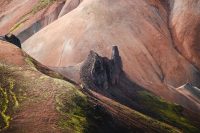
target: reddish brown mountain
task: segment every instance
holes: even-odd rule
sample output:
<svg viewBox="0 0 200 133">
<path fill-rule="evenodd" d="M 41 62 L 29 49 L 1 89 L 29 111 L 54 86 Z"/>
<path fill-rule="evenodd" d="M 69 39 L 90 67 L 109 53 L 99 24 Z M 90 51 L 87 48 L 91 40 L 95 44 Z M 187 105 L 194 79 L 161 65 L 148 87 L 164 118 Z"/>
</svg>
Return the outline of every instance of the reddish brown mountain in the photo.
<svg viewBox="0 0 200 133">
<path fill-rule="evenodd" d="M 18 48 L 12 44 L 0 41 L 0 95 L 0 107 L 1 111 L 0 116 L 0 132 L 7 133 L 19 133 L 42 132 L 40 133 L 48 132 L 59 133 L 90 132 L 107 133 L 114 132 L 118 133 L 123 132 L 130 132 L 134 131 L 139 132 L 164 132 L 168 133 L 172 132 L 176 133 L 180 133 L 182 129 L 179 129 L 166 123 L 162 122 L 143 114 L 137 111 L 95 92 L 91 91 L 87 93 L 79 87 L 66 81 L 62 80 L 63 77 L 43 66 Z M 194 125 L 189 125 L 193 131 L 198 130 Z M 53 77 L 42 74 L 44 73 L 45 73 Z"/>
<path fill-rule="evenodd" d="M 0 3 L 0 34 L 14 33 L 23 42 L 22 46 L 22 50 L 6 42 L 4 37 L 0 37 L 0 131 L 21 133 L 22 132 L 67 132 L 134 132 L 187 132 L 196 133 L 200 131 L 200 70 L 199 50 L 200 38 L 200 4 L 199 0 L 82 0 L 2 0 Z"/>
<path fill-rule="evenodd" d="M 119 0 L 84 0 L 78 7 L 42 30 L 23 43 L 23 48 L 26 52 L 45 65 L 55 67 L 65 67 L 75 65 L 83 61 L 87 56 L 91 49 L 95 51 L 101 55 L 109 57 L 112 45 L 117 45 L 119 49 L 123 64 L 123 69 L 129 78 L 145 88 L 164 98 L 194 110 L 200 110 L 200 102 L 185 97 L 174 88 L 176 88 L 191 81 L 195 86 L 199 86 L 198 56 L 191 56 L 191 54 L 185 54 L 187 50 L 195 54 L 191 50 L 197 47 L 199 43 L 197 34 L 198 21 L 196 16 L 199 16 L 199 2 L 195 0 L 188 2 L 173 1 L 145 0 L 136 1 L 128 0 L 123 1 Z M 190 14 L 190 19 L 185 18 L 185 14 Z M 194 26 L 191 30 L 190 25 Z M 185 40 L 191 40 L 186 43 Z M 190 49 L 191 44 L 194 47 Z M 179 49 L 183 47 L 185 49 Z"/>
<path fill-rule="evenodd" d="M 1 0 L 0 5 L 0 34 L 15 33 L 13 34 L 19 35 L 18 36 L 22 42 L 41 29 L 52 22 L 57 19 L 61 16 L 67 13 L 75 8 L 79 5 L 81 1 L 79 0 L 66 0 L 68 1 L 62 0 L 25 0 L 21 1 L 17 0 Z"/>
</svg>

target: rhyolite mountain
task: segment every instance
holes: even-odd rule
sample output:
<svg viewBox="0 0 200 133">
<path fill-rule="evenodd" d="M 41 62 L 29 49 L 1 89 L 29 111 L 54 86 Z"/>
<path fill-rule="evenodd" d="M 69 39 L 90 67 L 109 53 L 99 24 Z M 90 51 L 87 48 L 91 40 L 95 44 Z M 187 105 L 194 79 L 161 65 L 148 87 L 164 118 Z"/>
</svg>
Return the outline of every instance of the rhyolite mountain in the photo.
<svg viewBox="0 0 200 133">
<path fill-rule="evenodd" d="M 0 32 L 3 36 L 8 33 L 15 33 L 22 43 L 22 49 L 17 48 L 12 44 L 6 42 L 6 40 L 0 42 L 0 69 L 1 80 L 0 89 L 0 103 L 1 107 L 0 124 L 0 131 L 5 132 L 96 132 L 180 132 L 196 133 L 200 131 L 200 75 L 199 71 L 200 67 L 199 53 L 200 35 L 200 1 L 196 0 L 75 0 L 28 0 L 24 1 L 8 0 L 2 0 L 0 8 Z"/>
<path fill-rule="evenodd" d="M 13 33 L 17 35 L 21 41 L 22 42 L 29 38 L 32 35 L 37 32 L 44 27 L 60 17 L 69 12 L 78 6 L 81 2 L 81 0 L 29 0 L 1 0 L 0 3 L 0 34 L 4 34 Z"/>
<path fill-rule="evenodd" d="M 110 58 L 112 45 L 116 45 L 118 47 L 123 64 L 123 69 L 129 79 L 133 81 L 157 95 L 167 100 L 174 102 L 194 111 L 199 112 L 200 110 L 200 101 L 185 97 L 175 89 L 189 82 L 190 82 L 195 86 L 200 87 L 199 81 L 198 48 L 198 17 L 200 2 L 195 0 L 186 0 L 182 2 L 178 0 L 173 1 L 145 0 L 138 1 L 126 0 L 128 1 L 114 0 L 105 0 L 101 1 L 97 0 L 84 0 L 78 7 L 38 32 L 22 44 L 23 49 L 34 58 L 46 66 L 55 67 L 63 67 L 74 66 L 82 62 L 86 58 L 90 50 L 94 50 L 102 56 Z M 186 14 L 190 14 L 190 19 L 181 18 Z M 179 37 L 182 38 L 183 42 L 179 41 Z"/>
<path fill-rule="evenodd" d="M 187 114 L 187 110 L 178 105 L 166 102 L 141 88 L 133 85 L 133 88 L 138 99 L 133 101 L 139 106 L 141 98 L 145 100 L 150 101 L 150 103 L 144 103 L 141 111 L 148 115 L 147 108 L 154 102 L 160 106 L 151 108 L 157 110 L 157 117 L 160 118 L 161 114 L 163 119 L 157 120 L 156 119 L 143 114 L 132 108 L 122 104 L 106 96 L 102 93 L 98 93 L 89 89 L 82 88 L 72 81 L 53 71 L 41 64 L 13 45 L 4 41 L 0 41 L 0 106 L 1 111 L 0 118 L 0 132 L 11 133 L 19 133 L 23 132 L 27 133 L 32 132 L 64 132 L 68 133 L 75 132 L 97 132 L 101 133 L 118 132 L 166 132 L 175 132 L 179 133 L 182 130 L 195 132 L 199 131 L 197 123 L 191 121 L 193 118 L 188 115 L 182 115 L 183 112 Z M 160 113 L 159 109 L 171 113 L 177 117 L 175 122 L 176 126 L 170 126 L 174 121 L 169 115 Z M 148 111 L 156 113 L 156 111 L 150 110 Z"/>
</svg>

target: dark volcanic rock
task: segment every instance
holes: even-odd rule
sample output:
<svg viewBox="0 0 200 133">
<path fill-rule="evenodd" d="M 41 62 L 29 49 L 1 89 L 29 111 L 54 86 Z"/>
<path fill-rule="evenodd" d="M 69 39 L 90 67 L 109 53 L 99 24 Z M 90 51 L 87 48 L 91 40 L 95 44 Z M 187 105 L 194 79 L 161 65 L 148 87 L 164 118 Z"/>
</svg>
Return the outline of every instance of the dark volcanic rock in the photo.
<svg viewBox="0 0 200 133">
<path fill-rule="evenodd" d="M 15 35 L 11 34 L 11 35 L 0 36 L 0 40 L 9 42 L 15 45 L 20 48 L 21 48 L 21 42 L 20 41 Z"/>
<path fill-rule="evenodd" d="M 104 89 L 108 89 L 109 87 L 109 86 L 118 84 L 119 80 L 120 73 L 122 72 L 122 63 L 117 46 L 113 46 L 112 50 L 112 54 L 111 59 L 107 59 L 109 58 L 99 56 L 98 54 L 93 51 L 91 51 L 81 67 L 80 72 L 80 77 L 83 84 L 86 88 Z"/>
<path fill-rule="evenodd" d="M 193 83 L 187 83 L 183 86 L 187 89 L 193 89 L 195 87 L 191 84 Z"/>
<path fill-rule="evenodd" d="M 113 85 L 118 83 L 119 81 L 119 77 L 122 70 L 122 63 L 121 58 L 119 54 L 118 48 L 117 46 L 113 46 L 112 50 L 112 54 L 111 61 L 112 64 L 110 65 L 112 69 L 111 70 L 111 77 L 110 75 L 111 79 L 111 82 Z"/>
</svg>

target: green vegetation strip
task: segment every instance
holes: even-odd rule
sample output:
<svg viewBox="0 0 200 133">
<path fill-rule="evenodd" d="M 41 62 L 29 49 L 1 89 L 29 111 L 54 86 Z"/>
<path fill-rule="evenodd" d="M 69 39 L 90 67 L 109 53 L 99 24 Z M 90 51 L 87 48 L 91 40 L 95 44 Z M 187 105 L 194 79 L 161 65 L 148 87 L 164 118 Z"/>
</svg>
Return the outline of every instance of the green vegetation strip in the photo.
<svg viewBox="0 0 200 133">
<path fill-rule="evenodd" d="M 13 110 L 19 106 L 19 103 L 16 95 L 14 91 L 15 84 L 15 80 L 12 79 L 10 75 L 11 74 L 9 70 L 10 69 L 6 67 L 8 66 L 3 65 L 1 66 L 0 67 L 0 99 L 0 131 L 4 129 L 9 127 L 9 123 L 12 118 L 11 117 L 9 114 L 10 114 L 12 110 Z"/>
<path fill-rule="evenodd" d="M 126 119 L 126 122 L 133 126 L 133 125 L 137 126 L 141 125 L 141 124 L 143 125 L 139 127 L 142 128 L 143 126 L 144 131 L 154 132 L 167 133 L 178 133 L 182 132 L 180 131 L 176 128 L 170 125 L 163 122 L 159 121 L 158 120 L 143 114 L 140 112 L 134 110 L 115 101 L 104 98 L 101 101 L 106 104 L 110 107 L 111 107 L 117 110 L 117 115 L 119 115 L 122 119 L 123 117 L 123 116 L 128 118 L 123 118 Z M 138 125 L 134 122 L 136 120 L 138 124 Z"/>
<path fill-rule="evenodd" d="M 138 98 L 136 99 L 138 103 L 148 110 L 150 116 L 151 116 L 161 121 L 165 122 L 178 128 L 184 131 L 184 132 L 188 132 L 193 133 L 200 132 L 200 129 L 194 126 L 190 120 L 183 115 L 183 111 L 184 109 L 182 106 L 167 102 L 160 98 L 146 91 L 139 91 L 138 94 Z M 146 113 L 148 112 L 143 112 Z"/>
<path fill-rule="evenodd" d="M 81 92 L 77 92 L 79 91 L 73 89 L 71 85 L 67 88 L 71 87 L 71 89 L 66 93 L 61 94 L 56 97 L 57 106 L 57 110 L 62 114 L 62 117 L 59 122 L 59 126 L 63 129 L 65 129 L 69 131 L 70 132 L 83 132 L 87 126 L 88 124 L 86 118 L 87 117 L 85 112 L 84 109 L 85 107 L 86 109 L 88 105 L 86 96 L 84 96 Z"/>
<path fill-rule="evenodd" d="M 88 97 L 81 92 L 73 85 L 69 83 L 67 83 L 67 90 L 68 91 L 59 93 L 56 97 L 57 109 L 61 115 L 58 124 L 58 126 L 62 129 L 67 132 L 73 133 L 90 132 L 96 132 L 96 130 L 97 130 L 103 133 L 104 129 L 108 129 L 113 130 L 113 127 L 109 125 L 112 120 L 109 115 L 105 112 L 99 107 L 94 107 L 97 106 L 93 104 L 89 101 Z"/>
<path fill-rule="evenodd" d="M 8 104 L 9 102 L 7 93 L 4 89 L 0 87 L 0 108 L 1 112 L 0 119 L 0 132 L 1 130 L 1 129 L 9 127 L 10 116 L 6 115 L 7 110 L 8 108 Z"/>
<path fill-rule="evenodd" d="M 0 130 L 6 128 L 10 127 L 9 126 L 9 123 L 11 119 L 11 117 L 7 114 L 9 110 L 9 106 L 12 106 L 12 108 L 15 108 L 19 106 L 19 103 L 15 94 L 13 91 L 14 85 L 14 81 L 12 80 L 7 81 L 9 82 L 9 83 L 8 87 L 2 88 L 4 87 L 0 87 L 0 108 L 1 112 L 0 119 Z"/>
</svg>

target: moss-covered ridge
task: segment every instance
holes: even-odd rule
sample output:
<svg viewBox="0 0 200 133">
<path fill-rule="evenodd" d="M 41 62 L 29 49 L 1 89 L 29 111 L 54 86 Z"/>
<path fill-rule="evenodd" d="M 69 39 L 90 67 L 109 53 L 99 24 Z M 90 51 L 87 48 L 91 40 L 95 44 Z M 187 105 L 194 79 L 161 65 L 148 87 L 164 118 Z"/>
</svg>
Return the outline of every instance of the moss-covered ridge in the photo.
<svg viewBox="0 0 200 133">
<path fill-rule="evenodd" d="M 85 93 L 89 96 L 87 96 L 78 90 L 77 87 L 71 84 L 70 90 L 68 92 L 62 93 L 56 96 L 57 109 L 61 114 L 61 116 L 58 125 L 63 129 L 68 132 L 100 132 L 98 133 L 105 132 L 130 132 L 134 131 L 141 132 L 148 131 L 153 132 L 151 131 L 160 132 L 181 132 L 176 128 L 174 127 L 159 121 L 151 118 L 136 111 L 123 105 L 112 100 L 99 95 L 100 94 L 94 95 L 90 92 Z"/>
<path fill-rule="evenodd" d="M 104 130 L 109 130 L 123 129 L 116 124 L 113 128 L 108 122 L 113 121 L 111 117 L 103 111 L 102 112 L 101 107 L 97 107 L 89 101 L 88 97 L 81 92 L 78 87 L 66 81 L 60 79 L 54 78 L 47 76 L 36 70 L 32 61 L 30 57 L 25 59 L 26 64 L 21 67 L 13 65 L 8 65 L 2 64 L 2 69 L 0 69 L 0 72 L 4 78 L 3 78 L 1 83 L 4 86 L 9 85 L 5 88 L 1 89 L 0 93 L 2 104 L 1 103 L 2 115 L 0 125 L 2 130 L 6 132 L 13 132 L 13 130 L 16 132 L 28 132 L 30 127 L 31 128 L 35 126 L 28 123 L 38 122 L 37 123 L 45 124 L 45 128 L 45 129 L 40 128 L 36 129 L 42 131 L 48 130 L 46 127 L 49 128 L 48 124 L 43 121 L 34 121 L 34 119 L 40 119 L 40 114 L 42 119 L 46 116 L 42 110 L 47 108 L 41 105 L 44 102 L 52 101 L 51 103 L 51 107 L 47 110 L 52 109 L 53 114 L 55 114 L 53 122 L 57 124 L 56 132 L 58 130 L 74 132 L 94 132 L 97 128 L 101 133 Z M 39 106 L 41 110 L 34 110 Z M 50 72 L 48 73 L 52 76 L 55 74 Z M 57 113 L 55 112 L 53 108 L 57 108 Z M 54 107 L 54 101 L 57 104 Z M 46 67 L 44 70 L 48 71 Z M 16 118 L 15 115 L 20 116 Z M 49 117 L 53 117 L 48 115 L 47 115 Z M 35 112 L 32 114 L 31 112 Z M 24 122 L 22 121 L 27 120 Z"/>
<path fill-rule="evenodd" d="M 193 124 L 184 114 L 184 109 L 182 106 L 168 102 L 146 91 L 137 91 L 138 95 L 136 99 L 137 102 L 143 106 L 146 110 L 146 114 L 148 114 L 153 117 L 161 121 L 165 122 L 174 126 L 184 131 L 185 132 L 195 133 L 200 131 L 200 129 L 194 125 Z M 148 109 L 148 113 L 147 111 Z"/>
<path fill-rule="evenodd" d="M 187 110 L 181 106 L 171 102 L 169 102 L 153 94 L 152 92 L 148 91 L 142 87 L 133 82 L 124 75 L 121 75 L 120 82 L 117 86 L 113 86 L 106 90 L 100 89 L 99 90 L 93 89 L 95 91 L 118 102 L 131 108 L 134 110 L 136 110 L 141 113 L 168 124 L 181 130 L 181 131 L 194 133 L 199 132 L 200 132 L 199 123 L 199 119 L 194 118 L 194 115 L 197 115 L 191 111 Z"/>
<path fill-rule="evenodd" d="M 176 133 L 181 132 L 180 130 L 163 122 L 161 122 L 155 119 L 141 113 L 124 105 L 117 102 L 113 100 L 103 96 L 93 91 L 89 91 L 100 101 L 100 103 L 109 109 L 109 112 L 111 112 L 113 116 L 114 116 L 121 121 L 131 129 L 133 129 L 130 131 L 137 131 L 138 127 L 140 129 L 142 129 L 137 132 L 158 132 L 163 133 L 161 132 L 170 133 Z"/>
<path fill-rule="evenodd" d="M 101 106 L 93 101 L 87 96 L 78 90 L 77 89 L 73 84 L 72 86 L 72 90 L 61 94 L 56 97 L 57 106 L 57 110 L 60 112 L 61 116 L 59 120 L 58 125 L 64 131 L 72 133 L 82 133 L 87 132 L 91 133 L 116 132 L 127 132 L 133 129 L 129 129 L 125 126 L 120 125 L 106 110 L 106 109 Z"/>
<path fill-rule="evenodd" d="M 83 132 L 87 126 L 88 124 L 86 119 L 86 115 L 83 109 L 83 108 L 87 106 L 87 98 L 82 94 L 80 92 L 71 90 L 66 93 L 60 94 L 56 97 L 57 106 L 57 110 L 62 114 L 62 117 L 60 117 L 60 120 L 58 124 L 62 129 L 65 129 L 71 132 Z"/>
<path fill-rule="evenodd" d="M 1 110 L 0 117 L 0 131 L 3 130 L 6 132 L 21 132 L 29 132 L 30 128 L 32 128 L 29 123 L 34 123 L 34 119 L 40 119 L 40 114 L 42 118 L 47 119 L 43 112 L 46 112 L 42 105 L 40 106 L 41 103 L 48 103 L 49 100 L 54 101 L 54 93 L 59 94 L 64 91 L 68 91 L 68 85 L 66 81 L 61 80 L 49 77 L 43 74 L 36 69 L 32 59 L 24 53 L 25 54 L 21 54 L 25 57 L 24 60 L 24 65 L 21 66 L 8 64 L 0 62 L 0 112 Z M 54 110 L 54 103 L 49 104 L 51 105 L 47 105 L 47 113 L 52 113 L 56 115 L 52 117 L 56 120 L 52 121 L 56 124 L 57 114 Z M 58 75 L 50 72 L 49 75 L 53 76 L 54 74 L 58 76 L 58 78 L 63 78 Z M 33 115 L 32 112 L 35 108 L 38 108 Z M 43 120 L 37 121 L 44 125 Z M 51 123 L 48 125 L 47 123 L 46 127 L 51 127 Z M 49 130 L 45 128 L 41 130 Z M 16 115 L 22 117 L 15 117 Z M 18 125 L 22 125 L 19 128 Z M 45 115 L 50 116 L 48 114 L 47 114 Z M 40 130 L 39 127 L 37 130 Z M 46 68 L 43 69 L 46 70 Z"/>
</svg>

